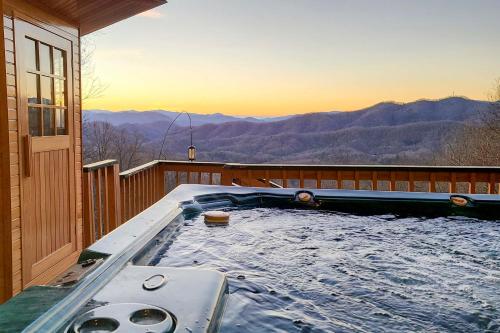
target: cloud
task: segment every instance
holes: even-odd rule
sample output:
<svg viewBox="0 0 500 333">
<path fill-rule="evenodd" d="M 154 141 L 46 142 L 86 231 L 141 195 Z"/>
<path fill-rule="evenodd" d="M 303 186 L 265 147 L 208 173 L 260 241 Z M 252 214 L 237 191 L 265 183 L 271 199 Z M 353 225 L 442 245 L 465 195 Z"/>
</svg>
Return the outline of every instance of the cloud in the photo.
<svg viewBox="0 0 500 333">
<path fill-rule="evenodd" d="M 158 19 L 164 16 L 158 9 L 153 9 L 146 11 L 139 14 L 138 15 L 138 16 L 155 19 Z"/>
</svg>

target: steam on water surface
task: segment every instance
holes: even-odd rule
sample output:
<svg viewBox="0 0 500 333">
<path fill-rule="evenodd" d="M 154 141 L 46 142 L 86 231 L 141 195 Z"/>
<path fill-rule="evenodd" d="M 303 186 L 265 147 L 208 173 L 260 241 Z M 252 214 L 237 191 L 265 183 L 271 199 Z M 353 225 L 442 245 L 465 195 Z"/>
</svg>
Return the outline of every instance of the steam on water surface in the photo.
<svg viewBox="0 0 500 333">
<path fill-rule="evenodd" d="M 186 221 L 173 243 L 158 259 L 161 266 L 186 267 L 194 266 L 226 272 L 229 279 L 230 293 L 221 329 L 221 333 L 271 332 L 500 332 L 500 221 L 484 221 L 460 217 L 426 218 L 399 218 L 393 215 L 375 216 L 357 216 L 325 211 L 284 210 L 263 208 L 231 211 L 231 224 L 226 227 L 206 227 L 201 217 Z"/>
</svg>

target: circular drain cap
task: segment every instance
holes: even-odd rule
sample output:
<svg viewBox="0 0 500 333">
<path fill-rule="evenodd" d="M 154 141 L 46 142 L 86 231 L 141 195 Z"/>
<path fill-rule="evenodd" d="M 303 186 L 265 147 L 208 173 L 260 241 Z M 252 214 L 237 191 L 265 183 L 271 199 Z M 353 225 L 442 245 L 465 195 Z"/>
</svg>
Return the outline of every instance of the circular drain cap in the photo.
<svg viewBox="0 0 500 333">
<path fill-rule="evenodd" d="M 152 305 L 133 303 L 120 303 L 102 306 L 91 310 L 81 315 L 75 319 L 66 332 L 71 333 L 83 333 L 128 332 L 132 333 L 137 332 L 141 332 L 170 333 L 174 331 L 175 327 L 174 321 L 170 313 L 163 309 Z"/>
</svg>

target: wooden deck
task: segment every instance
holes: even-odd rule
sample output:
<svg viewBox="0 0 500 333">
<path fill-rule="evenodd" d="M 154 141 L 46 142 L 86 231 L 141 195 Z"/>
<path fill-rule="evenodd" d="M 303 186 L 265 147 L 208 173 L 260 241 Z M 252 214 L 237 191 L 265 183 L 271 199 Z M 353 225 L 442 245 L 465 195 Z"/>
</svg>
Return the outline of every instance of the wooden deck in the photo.
<svg viewBox="0 0 500 333">
<path fill-rule="evenodd" d="M 461 193 L 478 193 L 499 194 L 500 167 L 407 166 L 355 165 L 287 165 L 215 163 L 207 162 L 153 161 L 133 169 L 119 173 L 119 167 L 116 161 L 108 160 L 84 166 L 84 246 L 87 246 L 149 207 L 180 184 L 208 184 L 232 186 L 316 188 L 393 191 Z"/>
</svg>

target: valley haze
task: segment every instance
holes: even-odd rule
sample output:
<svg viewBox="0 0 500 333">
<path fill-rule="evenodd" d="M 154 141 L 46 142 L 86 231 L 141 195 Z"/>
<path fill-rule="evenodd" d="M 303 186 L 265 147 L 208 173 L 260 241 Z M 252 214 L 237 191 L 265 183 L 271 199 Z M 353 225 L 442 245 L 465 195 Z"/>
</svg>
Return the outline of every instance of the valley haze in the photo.
<svg viewBox="0 0 500 333">
<path fill-rule="evenodd" d="M 265 118 L 245 117 L 237 117 L 221 114 L 198 114 L 190 113 L 193 123 L 193 141 L 198 150 L 198 160 L 203 161 L 254 163 L 307 163 L 311 164 L 356 163 L 423 163 L 436 155 L 446 139 L 466 124 L 480 119 L 482 113 L 490 108 L 491 102 L 473 100 L 461 97 L 451 97 L 439 100 L 420 100 L 409 103 L 384 102 L 361 110 L 346 112 L 325 112 Z M 88 110 L 83 113 L 85 122 L 107 122 L 119 128 L 139 130 L 152 153 L 160 146 L 166 129 L 178 113 L 164 110 L 138 111 L 123 111 Z M 179 116 L 167 137 L 167 158 L 185 160 L 185 151 L 189 143 L 189 120 L 187 116 Z"/>
</svg>

